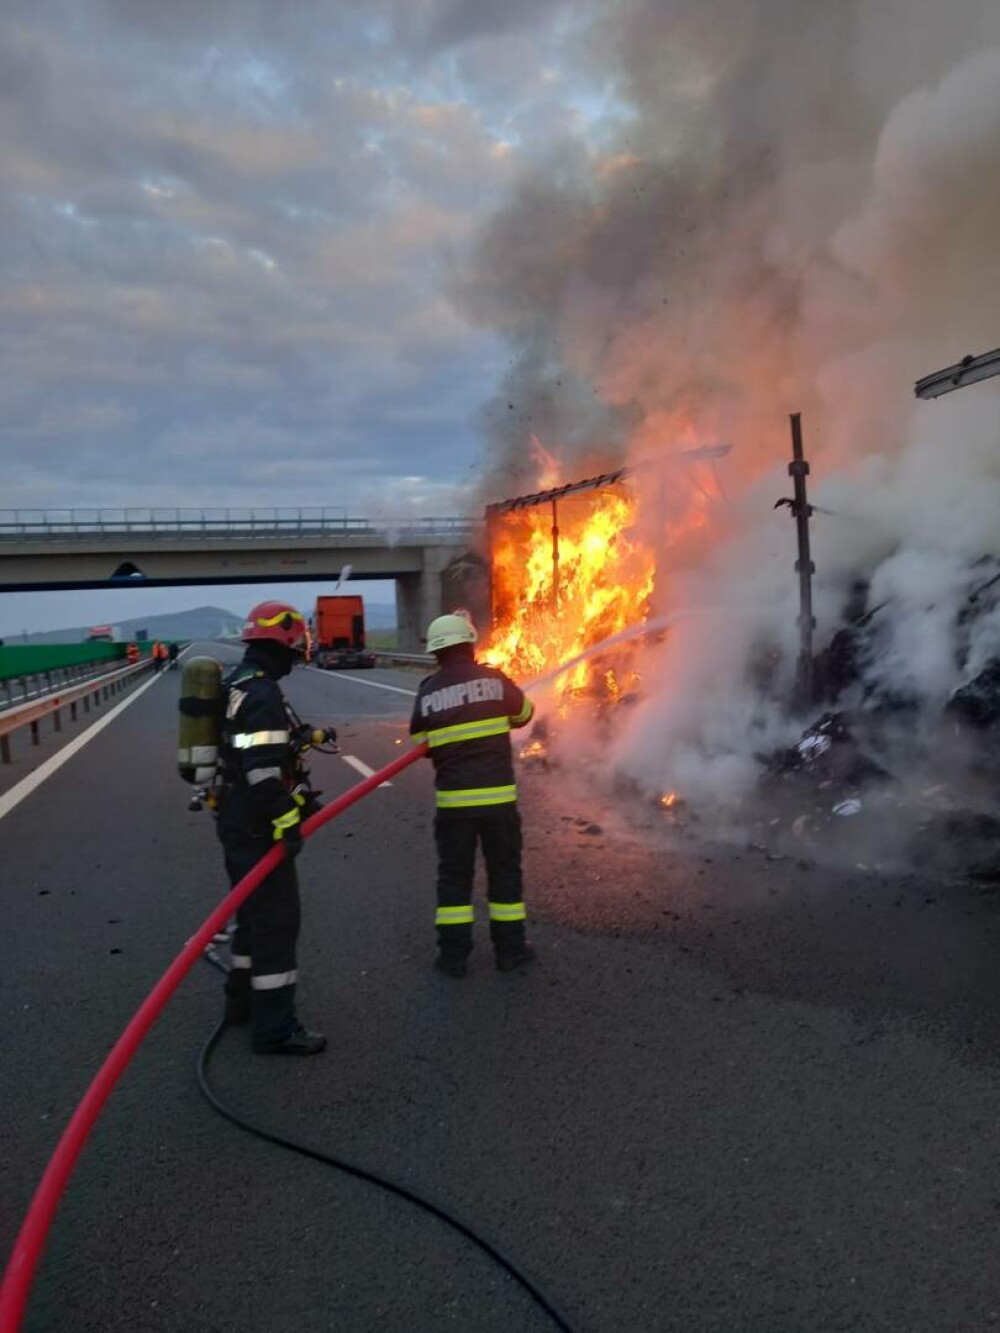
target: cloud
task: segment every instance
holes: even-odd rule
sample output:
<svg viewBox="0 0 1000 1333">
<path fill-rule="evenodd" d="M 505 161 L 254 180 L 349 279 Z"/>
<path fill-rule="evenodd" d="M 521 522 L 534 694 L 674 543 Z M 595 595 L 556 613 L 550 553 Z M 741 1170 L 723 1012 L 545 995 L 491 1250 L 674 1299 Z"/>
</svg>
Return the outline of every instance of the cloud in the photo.
<svg viewBox="0 0 1000 1333">
<path fill-rule="evenodd" d="M 155 6 L 118 0 L 43 0 L 0 29 L 0 226 L 0 452 L 7 505 L 177 504 L 186 492 L 275 504 L 276 477 L 285 476 L 283 501 L 304 503 L 315 485 L 373 495 L 372 473 L 381 474 L 387 494 L 459 495 L 478 450 L 474 415 L 499 358 L 496 340 L 459 317 L 444 290 L 443 276 L 489 207 L 509 189 L 519 154 L 499 123 L 556 87 L 549 74 L 522 74 L 514 101 L 504 106 L 475 94 L 476 64 L 496 42 L 510 55 L 529 30 L 544 49 L 558 5 L 508 7 L 501 21 L 484 6 L 305 3 L 291 7 L 243 1 Z M 465 70 L 452 54 L 460 49 L 474 61 Z M 285 471 L 263 467 L 268 457 L 285 460 Z"/>
<path fill-rule="evenodd" d="M 570 0 L 507 0 L 502 5 L 490 0 L 378 0 L 370 7 L 385 14 L 397 39 L 404 47 L 425 53 L 455 48 L 523 30 L 537 30 L 561 12 L 570 8 Z"/>
</svg>

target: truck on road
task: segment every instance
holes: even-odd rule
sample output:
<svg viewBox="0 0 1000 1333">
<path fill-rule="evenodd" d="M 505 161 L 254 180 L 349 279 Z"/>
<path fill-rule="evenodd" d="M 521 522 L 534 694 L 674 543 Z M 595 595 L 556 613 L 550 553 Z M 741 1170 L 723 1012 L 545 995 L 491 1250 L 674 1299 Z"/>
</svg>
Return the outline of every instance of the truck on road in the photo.
<svg viewBox="0 0 1000 1333">
<path fill-rule="evenodd" d="M 366 648 L 363 598 L 358 595 L 331 595 L 317 597 L 312 632 L 312 654 L 315 665 L 325 669 L 358 668 L 373 668 L 376 664 L 375 654 Z"/>
</svg>

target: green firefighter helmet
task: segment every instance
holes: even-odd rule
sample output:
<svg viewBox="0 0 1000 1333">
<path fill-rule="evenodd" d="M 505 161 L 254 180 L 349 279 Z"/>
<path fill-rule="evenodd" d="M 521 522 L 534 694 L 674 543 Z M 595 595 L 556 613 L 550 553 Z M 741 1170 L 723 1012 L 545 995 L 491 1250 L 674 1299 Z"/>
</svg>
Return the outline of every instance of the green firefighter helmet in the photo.
<svg viewBox="0 0 1000 1333">
<path fill-rule="evenodd" d="M 437 618 L 428 626 L 426 638 L 428 652 L 435 653 L 460 644 L 474 644 L 478 637 L 475 627 L 467 616 L 459 614 L 447 614 Z"/>
</svg>

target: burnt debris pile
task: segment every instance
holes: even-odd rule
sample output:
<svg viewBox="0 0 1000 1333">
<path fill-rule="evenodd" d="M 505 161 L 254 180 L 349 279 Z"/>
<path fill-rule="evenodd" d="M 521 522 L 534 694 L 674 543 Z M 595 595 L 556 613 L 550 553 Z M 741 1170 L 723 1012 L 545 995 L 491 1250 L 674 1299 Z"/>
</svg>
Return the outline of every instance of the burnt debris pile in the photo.
<svg viewBox="0 0 1000 1333">
<path fill-rule="evenodd" d="M 760 757 L 760 828 L 771 843 L 792 838 L 867 861 L 916 863 L 929 870 L 1000 880 L 1000 746 L 1000 575 L 997 561 L 989 557 L 962 570 L 958 595 L 952 587 L 946 607 L 928 597 L 923 627 L 910 606 L 898 614 L 891 599 L 867 607 L 871 589 L 861 583 L 853 585 L 842 622 L 815 659 L 809 703 L 817 714 L 794 745 Z M 919 658 L 933 659 L 933 673 Z M 900 633 L 903 614 L 908 628 Z"/>
</svg>

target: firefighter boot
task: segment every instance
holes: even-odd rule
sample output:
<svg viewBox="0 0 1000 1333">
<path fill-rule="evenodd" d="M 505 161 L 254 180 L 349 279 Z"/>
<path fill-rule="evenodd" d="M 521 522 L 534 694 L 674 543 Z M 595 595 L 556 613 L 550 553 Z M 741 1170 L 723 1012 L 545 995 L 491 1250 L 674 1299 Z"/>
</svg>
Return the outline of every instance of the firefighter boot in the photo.
<svg viewBox="0 0 1000 1333">
<path fill-rule="evenodd" d="M 517 941 L 512 941 L 503 945 L 498 944 L 495 950 L 495 959 L 497 970 L 504 972 L 511 972 L 524 967 L 536 961 L 537 956 L 533 947 L 528 941 L 523 938 Z"/>
<path fill-rule="evenodd" d="M 440 950 L 434 963 L 435 969 L 449 977 L 456 978 L 466 977 L 467 969 L 466 957 L 452 954 Z"/>
<path fill-rule="evenodd" d="M 286 1037 L 279 1041 L 268 1041 L 253 1039 L 253 1052 L 260 1054 L 268 1054 L 298 1056 L 309 1056 L 321 1053 L 325 1050 L 327 1042 L 325 1036 L 307 1030 L 300 1024 Z"/>
<path fill-rule="evenodd" d="M 438 951 L 434 967 L 445 975 L 454 978 L 463 978 L 467 971 L 467 961 L 473 948 L 472 926 L 470 922 L 444 923 L 437 926 L 437 937 Z"/>
</svg>

